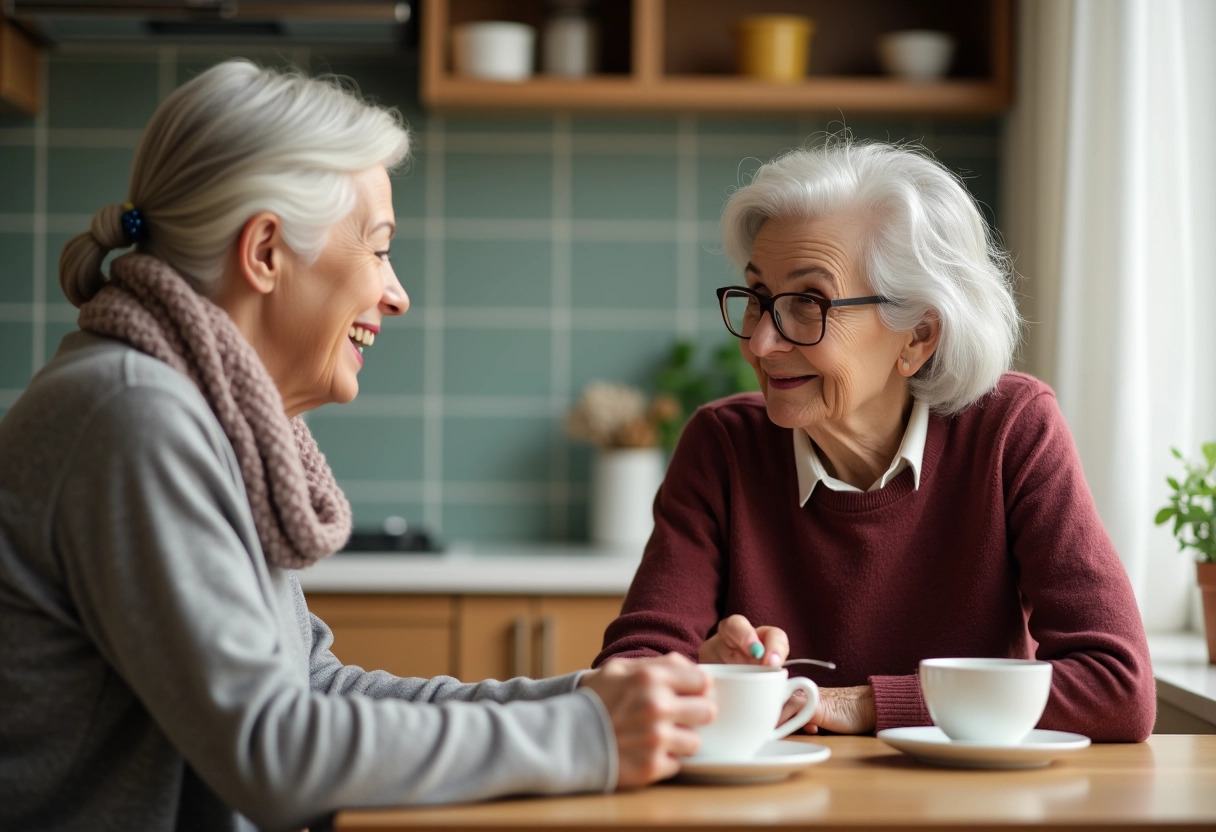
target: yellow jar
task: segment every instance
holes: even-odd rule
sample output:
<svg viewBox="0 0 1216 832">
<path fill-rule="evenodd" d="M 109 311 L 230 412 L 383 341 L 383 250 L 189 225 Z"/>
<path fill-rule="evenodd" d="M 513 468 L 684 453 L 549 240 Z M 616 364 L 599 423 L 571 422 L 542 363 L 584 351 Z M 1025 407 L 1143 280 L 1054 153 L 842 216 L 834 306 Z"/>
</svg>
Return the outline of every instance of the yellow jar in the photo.
<svg viewBox="0 0 1216 832">
<path fill-rule="evenodd" d="M 808 63 L 810 39 L 815 29 L 812 19 L 797 15 L 766 14 L 741 17 L 735 25 L 738 71 L 747 76 L 768 81 L 797 82 L 805 77 Z"/>
</svg>

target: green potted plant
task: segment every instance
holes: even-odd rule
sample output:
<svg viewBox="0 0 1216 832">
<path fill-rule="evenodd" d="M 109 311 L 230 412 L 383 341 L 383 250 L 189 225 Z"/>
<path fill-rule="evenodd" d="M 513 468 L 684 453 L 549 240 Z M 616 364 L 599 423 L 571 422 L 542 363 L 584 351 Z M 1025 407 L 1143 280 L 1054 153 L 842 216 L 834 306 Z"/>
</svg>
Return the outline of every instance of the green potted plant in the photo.
<svg viewBox="0 0 1216 832">
<path fill-rule="evenodd" d="M 1209 661 L 1216 665 L 1216 442 L 1202 444 L 1203 462 L 1188 461 L 1177 449 L 1171 448 L 1173 455 L 1183 463 L 1185 477 L 1166 477 L 1172 491 L 1168 504 L 1159 510 L 1154 521 L 1158 526 L 1173 520 L 1172 532 L 1179 544 L 1179 551 L 1192 549 L 1196 562 L 1197 582 L 1201 590 L 1203 605 L 1203 614 Z"/>
<path fill-rule="evenodd" d="M 655 385 L 666 407 L 658 421 L 661 445 L 669 452 L 673 449 L 685 422 L 700 405 L 735 393 L 760 390 L 753 368 L 742 358 L 736 339 L 732 338 L 714 349 L 707 360 L 698 360 L 696 343 L 688 340 L 679 340 L 674 343 L 666 361 L 655 374 Z"/>
</svg>

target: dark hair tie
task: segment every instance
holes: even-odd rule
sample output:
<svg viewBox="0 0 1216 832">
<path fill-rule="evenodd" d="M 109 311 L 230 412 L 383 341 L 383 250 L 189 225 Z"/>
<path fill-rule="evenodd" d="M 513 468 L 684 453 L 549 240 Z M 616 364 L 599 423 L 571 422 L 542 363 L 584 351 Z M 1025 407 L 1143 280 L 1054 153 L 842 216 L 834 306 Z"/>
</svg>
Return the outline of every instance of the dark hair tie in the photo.
<svg viewBox="0 0 1216 832">
<path fill-rule="evenodd" d="M 131 244 L 138 244 L 146 238 L 147 229 L 144 216 L 131 202 L 123 203 L 124 212 L 121 217 L 121 223 L 124 234 Z"/>
</svg>

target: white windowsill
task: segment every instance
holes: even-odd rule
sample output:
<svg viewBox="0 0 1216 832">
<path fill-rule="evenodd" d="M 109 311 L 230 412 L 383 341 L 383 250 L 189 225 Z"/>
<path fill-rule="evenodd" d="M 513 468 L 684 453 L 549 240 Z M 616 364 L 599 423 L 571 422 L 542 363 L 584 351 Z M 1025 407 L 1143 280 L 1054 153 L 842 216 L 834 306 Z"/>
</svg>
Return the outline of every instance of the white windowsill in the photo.
<svg viewBox="0 0 1216 832">
<path fill-rule="evenodd" d="M 1203 634 L 1195 632 L 1149 633 L 1148 640 L 1159 699 L 1168 703 L 1203 721 L 1216 725 L 1216 664 L 1210 664 Z"/>
</svg>

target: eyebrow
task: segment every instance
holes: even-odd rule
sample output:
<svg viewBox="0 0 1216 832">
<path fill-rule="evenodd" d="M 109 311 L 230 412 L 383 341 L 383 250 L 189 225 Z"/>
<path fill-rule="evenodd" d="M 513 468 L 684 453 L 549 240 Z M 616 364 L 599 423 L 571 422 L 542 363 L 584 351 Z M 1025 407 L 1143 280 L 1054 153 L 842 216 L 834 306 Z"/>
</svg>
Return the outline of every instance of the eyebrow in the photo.
<svg viewBox="0 0 1216 832">
<path fill-rule="evenodd" d="M 370 228 L 368 232 L 370 234 L 376 232 L 382 227 L 388 227 L 391 236 L 395 235 L 396 226 L 394 222 L 389 220 L 383 220 Z"/>
<path fill-rule="evenodd" d="M 809 266 L 803 268 L 795 269 L 785 274 L 786 278 L 798 278 L 816 275 L 821 276 L 829 280 L 834 286 L 839 287 L 839 281 L 835 274 L 819 266 Z M 745 265 L 744 273 L 750 272 L 759 278 L 763 277 L 762 272 L 750 261 Z"/>
</svg>

